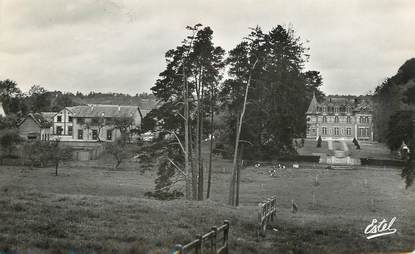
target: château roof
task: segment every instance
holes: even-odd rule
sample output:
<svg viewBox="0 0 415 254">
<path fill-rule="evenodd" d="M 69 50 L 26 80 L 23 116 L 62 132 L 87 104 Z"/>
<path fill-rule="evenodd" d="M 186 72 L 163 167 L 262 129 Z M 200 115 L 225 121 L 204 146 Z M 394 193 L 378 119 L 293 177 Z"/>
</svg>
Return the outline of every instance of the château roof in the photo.
<svg viewBox="0 0 415 254">
<path fill-rule="evenodd" d="M 313 114 L 317 113 L 317 109 L 318 103 L 316 98 L 315 93 L 313 93 L 313 97 L 311 101 L 308 109 L 306 113 L 309 114 Z"/>
<path fill-rule="evenodd" d="M 321 112 L 323 107 L 329 107 L 327 108 L 336 107 L 342 108 L 340 107 L 349 108 L 355 112 L 373 112 L 373 107 L 372 102 L 367 97 L 347 96 L 326 96 L 323 101 L 319 102 L 318 103 L 314 94 L 306 114 L 316 114 Z"/>
</svg>

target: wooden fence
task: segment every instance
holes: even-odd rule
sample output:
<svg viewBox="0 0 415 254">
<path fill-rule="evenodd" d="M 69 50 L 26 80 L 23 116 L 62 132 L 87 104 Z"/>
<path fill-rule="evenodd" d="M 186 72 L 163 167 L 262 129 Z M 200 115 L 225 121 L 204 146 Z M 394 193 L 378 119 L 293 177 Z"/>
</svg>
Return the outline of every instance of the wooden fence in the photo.
<svg viewBox="0 0 415 254">
<path fill-rule="evenodd" d="M 264 236 L 266 235 L 266 231 L 267 225 L 269 221 L 273 221 L 277 211 L 277 203 L 275 195 L 274 197 L 267 199 L 265 202 L 259 203 L 258 220 L 257 238 L 259 239 L 259 236 Z"/>
<path fill-rule="evenodd" d="M 209 254 L 228 254 L 228 237 L 230 225 L 228 220 L 225 220 L 223 225 L 219 227 L 212 227 L 211 231 L 203 235 L 197 235 L 195 240 L 183 246 L 184 245 L 177 244 L 174 249 L 172 253 L 175 254 L 204 254 L 202 253 Z M 223 231 L 223 238 L 219 238 L 219 237 Z"/>
</svg>

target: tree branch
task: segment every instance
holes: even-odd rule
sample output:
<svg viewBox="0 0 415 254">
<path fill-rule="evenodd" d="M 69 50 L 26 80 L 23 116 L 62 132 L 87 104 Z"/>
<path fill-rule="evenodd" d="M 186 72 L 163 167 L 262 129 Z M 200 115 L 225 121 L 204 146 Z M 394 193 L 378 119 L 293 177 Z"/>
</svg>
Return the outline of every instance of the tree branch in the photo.
<svg viewBox="0 0 415 254">
<path fill-rule="evenodd" d="M 186 176 L 185 172 L 181 169 L 169 158 L 167 158 L 171 164 L 173 164 L 177 170 L 183 174 L 185 176 Z"/>
</svg>

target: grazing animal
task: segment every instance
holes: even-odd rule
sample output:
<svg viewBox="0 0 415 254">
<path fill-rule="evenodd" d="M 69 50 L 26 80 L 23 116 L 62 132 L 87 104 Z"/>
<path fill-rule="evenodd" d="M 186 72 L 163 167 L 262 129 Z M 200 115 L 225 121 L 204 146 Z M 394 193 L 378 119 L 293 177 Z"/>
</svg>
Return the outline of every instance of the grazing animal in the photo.
<svg viewBox="0 0 415 254">
<path fill-rule="evenodd" d="M 8 192 L 8 188 L 4 188 L 3 190 L 6 194 Z"/>
<path fill-rule="evenodd" d="M 297 206 L 294 202 L 294 200 L 292 200 L 292 213 L 296 213 L 298 211 L 298 207 Z"/>
</svg>

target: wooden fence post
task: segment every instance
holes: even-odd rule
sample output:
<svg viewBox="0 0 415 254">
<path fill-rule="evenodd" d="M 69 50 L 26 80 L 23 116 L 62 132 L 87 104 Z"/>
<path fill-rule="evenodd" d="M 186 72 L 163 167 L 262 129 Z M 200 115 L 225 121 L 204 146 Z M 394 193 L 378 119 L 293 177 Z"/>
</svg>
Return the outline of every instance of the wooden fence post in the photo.
<svg viewBox="0 0 415 254">
<path fill-rule="evenodd" d="M 229 246 L 228 239 L 229 229 L 230 225 L 229 220 L 225 220 L 224 223 L 226 226 L 226 228 L 224 230 L 224 240 L 225 250 L 225 254 L 228 254 L 229 252 Z"/>
<path fill-rule="evenodd" d="M 184 254 L 183 247 L 181 244 L 177 244 L 174 248 L 174 250 L 173 254 Z"/>
<path fill-rule="evenodd" d="M 197 235 L 196 237 L 198 238 L 199 242 L 199 250 L 196 252 L 199 254 L 203 254 L 203 234 L 201 235 Z"/>
<path fill-rule="evenodd" d="M 215 226 L 213 227 L 212 228 L 213 233 L 214 231 L 214 235 L 211 239 L 211 250 L 212 254 L 214 252 L 216 252 L 217 248 L 217 227 Z"/>
</svg>

